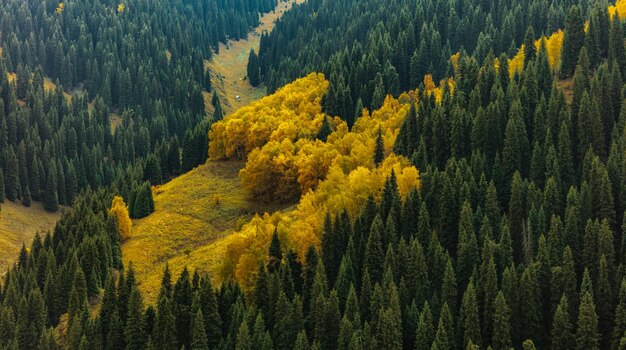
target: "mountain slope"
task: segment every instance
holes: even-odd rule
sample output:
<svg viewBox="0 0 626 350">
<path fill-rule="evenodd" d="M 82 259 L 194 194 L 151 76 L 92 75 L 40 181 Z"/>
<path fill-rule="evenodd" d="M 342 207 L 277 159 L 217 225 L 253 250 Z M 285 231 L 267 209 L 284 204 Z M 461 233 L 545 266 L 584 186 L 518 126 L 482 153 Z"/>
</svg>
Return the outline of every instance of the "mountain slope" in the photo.
<svg viewBox="0 0 626 350">
<path fill-rule="evenodd" d="M 1 204 L 0 219 L 0 274 L 4 272 L 9 264 L 14 261 L 23 243 L 29 246 L 36 232 L 43 232 L 53 229 L 56 222 L 60 218 L 60 213 L 50 213 L 44 210 L 41 204 L 37 202 L 32 203 L 32 206 L 28 208 L 16 203 L 7 202 Z"/>
<path fill-rule="evenodd" d="M 154 188 L 155 212 L 146 218 L 134 221 L 131 238 L 122 244 L 123 261 L 127 265 L 132 261 L 141 289 L 148 300 L 153 302 L 160 285 L 160 280 L 165 264 L 169 261 L 170 267 L 176 275 L 185 266 L 211 272 L 223 254 L 225 246 L 220 239 L 240 227 L 256 213 L 281 209 L 284 206 L 270 206 L 258 202 L 250 201 L 239 183 L 238 173 L 245 163 L 237 161 L 209 162 L 163 185 Z"/>
</svg>

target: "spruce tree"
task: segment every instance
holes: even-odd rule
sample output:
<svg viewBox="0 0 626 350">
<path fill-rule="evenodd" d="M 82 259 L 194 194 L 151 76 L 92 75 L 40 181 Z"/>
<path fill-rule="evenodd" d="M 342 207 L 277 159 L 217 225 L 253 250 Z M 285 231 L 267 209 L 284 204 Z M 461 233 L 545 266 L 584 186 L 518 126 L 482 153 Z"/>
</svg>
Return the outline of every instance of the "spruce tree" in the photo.
<svg viewBox="0 0 626 350">
<path fill-rule="evenodd" d="M 592 296 L 588 292 L 582 295 L 579 308 L 579 314 L 577 323 L 576 338 L 576 350 L 595 350 L 599 349 L 599 340 L 600 336 L 598 328 L 598 318 L 595 309 L 595 305 Z"/>
<path fill-rule="evenodd" d="M 48 174 L 46 181 L 46 186 L 44 194 L 44 208 L 50 212 L 54 212 L 58 211 L 59 206 L 58 205 L 57 188 L 56 179 L 56 174 L 54 163 L 53 163 Z"/>
<path fill-rule="evenodd" d="M 477 301 L 477 297 L 473 281 L 470 280 L 465 292 L 463 298 L 460 310 L 459 321 L 462 333 L 463 346 L 467 346 L 471 343 L 480 346 L 482 341 L 478 306 Z"/>
<path fill-rule="evenodd" d="M 562 350 L 573 349 L 575 346 L 575 340 L 570 317 L 568 299 L 565 295 L 563 295 L 554 314 L 551 333 L 551 349 L 556 350 Z"/>
<path fill-rule="evenodd" d="M 248 60 L 247 67 L 247 71 L 248 77 L 250 84 L 254 87 L 258 86 L 260 82 L 260 69 L 257 55 L 253 49 L 251 49 Z"/>
<path fill-rule="evenodd" d="M 532 26 L 529 26 L 526 31 L 524 38 L 524 67 L 526 67 L 529 62 L 535 59 L 536 55 L 536 49 L 534 44 L 535 40 L 535 34 Z"/>
<path fill-rule="evenodd" d="M 584 22 L 581 10 L 578 6 L 574 5 L 569 10 L 566 21 L 563 41 L 561 61 L 561 68 L 560 72 L 561 78 L 569 77 L 574 71 L 579 53 L 584 44 L 585 35 L 584 30 Z"/>
<path fill-rule="evenodd" d="M 615 349 L 619 348 L 621 340 L 626 331 L 626 280 L 622 279 L 620 287 L 617 306 L 615 310 L 614 319 L 614 324 L 612 336 L 612 340 L 611 347 Z"/>
<path fill-rule="evenodd" d="M 492 345 L 494 350 L 505 350 L 509 349 L 511 345 L 510 326 L 510 312 L 503 294 L 501 290 L 496 297 L 494 305 L 493 326 Z"/>
<path fill-rule="evenodd" d="M 433 317 L 428 302 L 425 302 L 421 312 L 419 318 L 418 324 L 416 332 L 415 350 L 424 349 L 428 349 L 433 342 L 435 337 L 435 333 Z"/>
<path fill-rule="evenodd" d="M 381 128 L 379 128 L 378 131 L 376 138 L 374 154 L 374 164 L 377 166 L 381 165 L 385 158 L 385 152 Z"/>
<path fill-rule="evenodd" d="M 198 310 L 192 324 L 191 335 L 191 350 L 208 350 L 209 348 L 208 344 L 207 337 L 205 330 L 204 318 L 202 314 L 202 310 Z"/>
<path fill-rule="evenodd" d="M 128 316 L 124 333 L 126 341 L 126 350 L 141 350 L 145 346 L 146 338 L 143 311 L 144 309 L 141 295 L 137 287 L 134 287 L 130 295 L 128 307 Z"/>
<path fill-rule="evenodd" d="M 280 241 L 278 237 L 278 233 L 276 229 L 273 234 L 269 249 L 268 273 L 272 273 L 277 272 L 282 262 L 282 253 Z"/>
</svg>

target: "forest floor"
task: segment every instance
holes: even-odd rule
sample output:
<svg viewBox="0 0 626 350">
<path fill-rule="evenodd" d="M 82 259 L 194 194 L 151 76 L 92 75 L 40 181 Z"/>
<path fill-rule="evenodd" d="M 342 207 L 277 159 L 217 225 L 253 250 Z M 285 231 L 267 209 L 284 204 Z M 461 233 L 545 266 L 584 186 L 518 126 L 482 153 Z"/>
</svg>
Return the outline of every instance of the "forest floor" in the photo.
<svg viewBox="0 0 626 350">
<path fill-rule="evenodd" d="M 218 265 L 228 243 L 224 238 L 250 220 L 256 213 L 271 212 L 281 209 L 285 206 L 276 206 L 250 201 L 245 190 L 241 187 L 238 176 L 239 171 L 245 164 L 240 161 L 211 161 L 161 186 L 153 188 L 155 212 L 146 218 L 134 220 L 131 237 L 121 245 L 124 263 L 126 267 L 132 262 L 140 289 L 147 302 L 155 302 L 158 293 L 165 264 L 169 263 L 173 276 L 177 276 L 186 265 L 191 271 L 198 269 L 205 272 L 212 273 Z"/>
<path fill-rule="evenodd" d="M 213 87 L 218 92 L 225 114 L 229 114 L 246 105 L 266 95 L 266 90 L 265 86 L 252 87 L 247 79 L 247 64 L 250 50 L 254 49 L 258 54 L 261 34 L 265 32 L 271 32 L 277 20 L 296 3 L 301 3 L 305 0 L 288 0 L 279 3 L 275 10 L 261 17 L 259 26 L 249 33 L 247 39 L 235 41 L 230 41 L 226 44 L 220 43 L 219 54 L 214 55 L 211 61 L 205 61 L 205 65 L 210 69 Z M 211 116 L 214 108 L 211 104 L 212 93 L 205 92 L 205 103 Z"/>
<path fill-rule="evenodd" d="M 0 205 L 0 275 L 6 271 L 7 267 L 14 262 L 22 245 L 30 246 L 36 232 L 44 233 L 48 230 L 52 230 L 56 222 L 60 217 L 60 213 L 50 213 L 44 210 L 42 204 L 38 202 L 33 202 L 30 208 L 25 207 L 19 204 L 6 201 Z"/>
</svg>

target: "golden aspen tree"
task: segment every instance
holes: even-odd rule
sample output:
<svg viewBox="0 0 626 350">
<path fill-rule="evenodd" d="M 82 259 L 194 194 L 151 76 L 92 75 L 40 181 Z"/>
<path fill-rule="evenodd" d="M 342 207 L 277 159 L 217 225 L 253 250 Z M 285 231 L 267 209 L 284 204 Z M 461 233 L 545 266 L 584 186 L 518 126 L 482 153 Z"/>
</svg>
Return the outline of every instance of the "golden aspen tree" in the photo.
<svg viewBox="0 0 626 350">
<path fill-rule="evenodd" d="M 129 216 L 128 206 L 125 203 L 122 197 L 118 196 L 115 196 L 112 202 L 111 207 L 109 211 L 109 215 L 117 218 L 118 226 L 120 235 L 120 239 L 123 241 L 129 238 L 131 232 L 132 226 L 132 222 Z"/>
</svg>

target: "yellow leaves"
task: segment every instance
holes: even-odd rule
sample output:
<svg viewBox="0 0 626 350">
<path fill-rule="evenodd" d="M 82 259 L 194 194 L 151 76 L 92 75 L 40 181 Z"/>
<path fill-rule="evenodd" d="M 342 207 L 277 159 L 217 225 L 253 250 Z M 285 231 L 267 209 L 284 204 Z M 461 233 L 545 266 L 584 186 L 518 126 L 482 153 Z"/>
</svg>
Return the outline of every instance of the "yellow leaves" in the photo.
<svg viewBox="0 0 626 350">
<path fill-rule="evenodd" d="M 459 67 L 460 52 L 457 52 L 451 56 L 450 60 L 452 64 L 453 70 L 458 73 Z"/>
<path fill-rule="evenodd" d="M 613 5 L 609 6 L 608 11 L 611 18 L 615 15 L 616 11 L 618 14 L 619 18 L 623 20 L 626 16 L 626 0 L 617 0 L 615 4 L 616 5 Z"/>
<path fill-rule="evenodd" d="M 427 74 L 424 78 L 424 87 L 426 91 L 431 92 L 436 88 L 436 86 L 434 82 L 431 74 Z"/>
<path fill-rule="evenodd" d="M 547 54 L 548 56 L 548 61 L 553 71 L 557 71 L 560 67 L 561 55 L 561 51 L 564 34 L 562 30 L 559 30 L 548 37 L 543 36 L 535 41 L 534 44 L 537 52 L 539 52 L 541 41 L 545 40 Z M 525 47 L 523 43 L 517 54 L 513 58 L 509 60 L 509 74 L 512 79 L 516 73 L 521 74 L 524 64 L 525 56 L 524 51 Z"/>
<path fill-rule="evenodd" d="M 272 201 L 291 201 L 297 198 L 299 193 L 296 178 L 297 171 L 295 167 L 294 146 L 290 140 L 286 139 L 281 143 L 274 141 L 270 141 L 262 148 L 255 149 L 249 154 L 247 163 L 245 168 L 240 171 L 241 184 L 253 198 Z"/>
<path fill-rule="evenodd" d="M 340 153 L 330 145 L 319 140 L 312 142 L 305 142 L 298 152 L 298 156 L 296 161 L 296 165 L 298 169 L 298 176 L 297 180 L 301 193 L 305 193 L 316 188 L 318 184 L 324 177 L 333 162 Z"/>
<path fill-rule="evenodd" d="M 564 34 L 563 30 L 558 30 L 557 32 L 553 33 L 550 37 L 546 39 L 546 47 L 548 55 L 548 59 L 551 67 L 554 70 L 558 70 L 560 66 L 561 62 L 561 50 L 563 42 Z"/>
<path fill-rule="evenodd" d="M 516 73 L 520 75 L 522 71 L 524 66 L 525 55 L 524 52 L 525 46 L 523 43 L 522 45 L 518 52 L 513 58 L 509 60 L 508 64 L 509 72 L 510 77 L 513 78 L 514 77 Z"/>
<path fill-rule="evenodd" d="M 213 160 L 235 158 L 242 159 L 256 148 L 263 147 L 268 141 L 276 141 L 280 142 L 284 139 L 289 139 L 294 142 L 301 138 L 310 138 L 318 133 L 322 118 L 321 98 L 327 91 L 328 83 L 322 74 L 312 73 L 306 77 L 298 80 L 282 88 L 275 93 L 240 109 L 220 122 L 213 124 L 209 134 L 210 143 L 209 148 L 209 157 Z"/>
<path fill-rule="evenodd" d="M 60 3 L 59 3 L 55 11 L 57 14 L 61 14 L 63 12 L 64 8 L 64 3 L 62 2 Z"/>
<path fill-rule="evenodd" d="M 129 216 L 128 208 L 121 196 L 115 196 L 112 202 L 111 207 L 109 211 L 109 215 L 117 218 L 118 225 L 120 234 L 120 239 L 123 241 L 129 238 L 131 233 L 132 223 Z"/>
<path fill-rule="evenodd" d="M 225 281 L 234 278 L 238 281 L 244 292 L 248 293 L 252 291 L 258 271 L 259 264 L 265 260 L 271 237 L 276 227 L 274 222 L 277 218 L 266 214 L 262 217 L 256 216 L 237 233 L 230 236 L 226 249 L 225 257 L 218 273 L 218 279 Z"/>
<path fill-rule="evenodd" d="M 123 3 L 119 3 L 117 7 L 117 11 L 119 15 L 120 14 L 124 11 L 126 7 Z"/>
<path fill-rule="evenodd" d="M 405 197 L 415 188 L 419 186 L 419 171 L 414 167 L 404 167 L 400 172 L 396 174 L 397 178 L 398 188 L 401 196 Z"/>
<path fill-rule="evenodd" d="M 325 214 L 340 215 L 345 209 L 353 217 L 362 211 L 370 195 L 379 200 L 386 180 L 393 170 L 396 175 L 400 193 L 404 197 L 420 184 L 419 173 L 406 158 L 391 153 L 396 136 L 409 110 L 410 94 L 403 94 L 400 101 L 388 95 L 381 108 L 371 113 L 365 109 L 351 130 L 338 118 L 332 119 L 321 112 L 321 97 L 328 85 L 321 75 L 313 74 L 289 85 L 277 93 L 238 111 L 221 122 L 214 124 L 210 132 L 210 156 L 214 159 L 248 156 L 246 165 L 239 174 L 243 188 L 256 199 L 286 201 L 299 199 L 297 206 L 290 211 L 255 218 L 238 232 L 228 237 L 227 252 L 218 274 L 220 280 L 237 279 L 246 293 L 252 291 L 259 263 L 265 261 L 272 234 L 276 228 L 284 247 L 295 250 L 301 259 L 310 245 L 319 246 Z M 373 152 L 378 131 L 381 130 L 387 158 L 377 168 L 373 162 Z M 430 76 L 424 81 L 428 92 L 442 95 L 444 88 L 454 89 L 453 79 L 442 80 L 438 88 Z M 333 131 L 325 142 L 315 139 L 325 117 L 331 122 Z"/>
<path fill-rule="evenodd" d="M 451 94 L 454 92 L 454 88 L 455 86 L 453 78 L 444 79 L 440 81 L 439 87 L 436 86 L 433 80 L 432 75 L 428 74 L 424 77 L 424 88 L 426 92 L 430 94 L 434 94 L 436 102 L 440 103 L 443 97 L 444 88 L 447 83 L 447 87 Z M 454 59 L 457 61 L 456 65 L 458 70 L 458 57 Z M 454 57 L 458 55 L 458 53 L 453 56 Z"/>
</svg>

